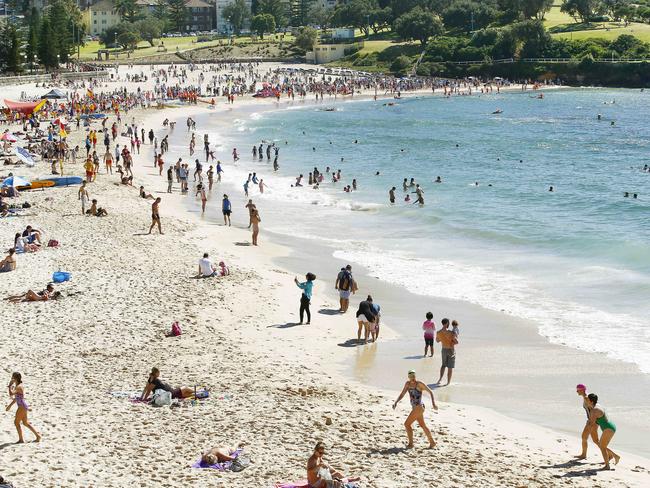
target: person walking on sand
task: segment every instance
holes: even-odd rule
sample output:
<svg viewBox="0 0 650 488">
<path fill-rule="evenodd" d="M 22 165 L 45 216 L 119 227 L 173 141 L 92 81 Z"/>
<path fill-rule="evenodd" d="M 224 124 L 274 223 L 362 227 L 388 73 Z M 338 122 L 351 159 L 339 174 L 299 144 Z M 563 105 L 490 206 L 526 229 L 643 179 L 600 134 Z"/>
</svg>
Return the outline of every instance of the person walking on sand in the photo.
<svg viewBox="0 0 650 488">
<path fill-rule="evenodd" d="M 449 325 L 449 320 L 446 318 L 442 318 L 442 328 L 436 333 L 436 342 L 440 342 L 442 346 L 441 352 L 442 360 L 442 364 L 440 370 L 440 376 L 436 384 L 440 384 L 446 368 L 448 370 L 446 386 L 450 384 L 455 364 L 456 355 L 455 354 L 455 346 L 458 342 L 454 333 L 448 329 Z"/>
<path fill-rule="evenodd" d="M 426 317 L 426 321 L 423 323 L 422 328 L 424 331 L 424 340 L 425 342 L 424 357 L 426 357 L 428 348 L 430 348 L 430 357 L 433 357 L 434 353 L 434 348 L 435 324 L 433 321 L 433 315 L 431 312 L 427 312 Z"/>
<path fill-rule="evenodd" d="M 231 225 L 231 203 L 226 194 L 223 195 L 222 206 L 222 211 L 224 218 L 224 225 L 232 226 Z"/>
<path fill-rule="evenodd" d="M 259 223 L 261 223 L 261 219 L 257 209 L 254 205 L 251 216 L 252 228 L 252 245 L 257 246 L 259 241 L 257 240 L 259 232 Z"/>
<path fill-rule="evenodd" d="M 357 284 L 352 275 L 352 269 L 351 265 L 347 265 L 345 268 L 341 268 L 341 270 L 338 274 L 335 284 L 335 289 L 339 291 L 340 299 L 340 306 L 339 313 L 346 313 L 349 306 L 349 302 L 350 294 L 354 294 L 358 288 Z"/>
<path fill-rule="evenodd" d="M 84 180 L 81 185 L 78 191 L 78 197 L 81 202 L 82 215 L 86 215 L 86 205 L 89 201 L 90 200 L 88 191 L 87 190 L 86 181 Z"/>
<path fill-rule="evenodd" d="M 151 234 L 154 227 L 157 225 L 160 234 L 163 234 L 161 227 L 161 222 L 159 212 L 159 206 L 161 202 L 161 198 L 158 196 L 152 205 L 152 222 L 148 234 Z"/>
<path fill-rule="evenodd" d="M 393 410 L 408 391 L 412 410 L 404 423 L 407 434 L 408 442 L 407 448 L 413 448 L 413 432 L 412 425 L 415 420 L 423 430 L 429 442 L 429 448 L 433 448 L 436 444 L 429 429 L 426 425 L 424 418 L 425 406 L 421 395 L 425 392 L 431 396 L 432 404 L 434 411 L 438 410 L 433 393 L 427 385 L 416 379 L 416 374 L 414 370 L 408 371 L 408 379 L 403 388 L 399 396 L 393 405 Z"/>
<path fill-rule="evenodd" d="M 12 400 L 6 408 L 6 412 L 10 410 L 14 403 L 17 405 L 17 409 L 14 422 L 18 435 L 18 443 L 24 443 L 23 433 L 22 431 L 21 424 L 28 428 L 36 437 L 36 442 L 40 442 L 41 436 L 28 421 L 28 412 L 31 410 L 24 398 L 24 388 L 22 382 L 22 377 L 20 373 L 14 372 L 12 375 L 8 388 L 8 392 Z"/>
<path fill-rule="evenodd" d="M 575 457 L 578 459 L 586 459 L 588 446 L 588 438 L 591 437 L 592 441 L 600 448 L 598 433 L 597 428 L 592 428 L 590 424 L 590 420 L 591 408 L 589 404 L 586 392 L 586 386 L 582 384 L 578 384 L 576 387 L 576 392 L 578 396 L 582 397 L 583 403 L 583 408 L 586 413 L 587 419 L 581 435 L 581 443 L 582 449 L 581 454 Z"/>
<path fill-rule="evenodd" d="M 604 461 L 604 470 L 610 470 L 609 460 L 613 458 L 616 466 L 620 460 L 620 456 L 607 448 L 616 431 L 616 425 L 608 419 L 605 409 L 602 405 L 598 405 L 598 396 L 592 393 L 587 396 L 587 403 L 591 410 L 590 413 L 589 424 L 592 429 L 596 429 L 600 426 L 602 433 L 600 439 L 599 445 Z"/>
<path fill-rule="evenodd" d="M 297 277 L 294 278 L 294 282 L 299 288 L 303 290 L 301 297 L 300 304 L 299 314 L 300 318 L 300 325 L 302 325 L 305 312 L 307 316 L 307 320 L 306 324 L 309 325 L 311 320 L 310 306 L 310 302 L 312 297 L 313 287 L 313 282 L 317 277 L 312 273 L 310 272 L 306 274 L 306 281 L 302 283 L 298 281 Z"/>
<path fill-rule="evenodd" d="M 167 193 L 172 193 L 173 182 L 174 176 L 174 167 L 170 165 L 167 171 L 167 180 L 168 184 L 167 189 Z"/>
</svg>

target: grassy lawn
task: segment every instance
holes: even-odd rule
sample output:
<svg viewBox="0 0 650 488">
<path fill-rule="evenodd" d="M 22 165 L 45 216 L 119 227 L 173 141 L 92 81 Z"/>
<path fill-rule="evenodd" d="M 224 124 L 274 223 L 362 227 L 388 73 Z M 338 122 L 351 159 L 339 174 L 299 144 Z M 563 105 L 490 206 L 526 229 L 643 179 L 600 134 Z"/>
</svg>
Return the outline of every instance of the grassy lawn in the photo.
<svg viewBox="0 0 650 488">
<path fill-rule="evenodd" d="M 158 39 L 154 41 L 155 46 L 153 47 L 145 41 L 139 43 L 136 50 L 132 53 L 129 59 L 137 59 L 162 53 L 157 50 L 161 40 L 167 49 L 167 53 L 172 54 L 178 50 L 182 52 L 202 47 L 209 47 L 219 45 L 219 40 L 204 42 L 196 42 L 197 37 L 191 36 L 185 37 L 175 37 Z M 96 59 L 96 54 L 99 49 L 106 49 L 99 41 L 90 41 L 80 48 L 80 55 L 81 59 L 90 60 Z M 235 44 L 247 44 L 252 42 L 251 36 L 242 36 L 235 39 Z M 114 51 L 120 54 L 118 59 L 126 60 L 127 54 L 119 49 L 110 49 L 112 59 Z M 285 35 L 283 43 L 293 42 L 293 37 L 290 35 Z M 273 36 L 266 36 L 263 41 L 267 42 L 271 41 L 275 42 Z M 227 43 L 226 39 L 221 39 L 222 43 Z M 277 41 L 281 40 L 278 34 Z"/>
<path fill-rule="evenodd" d="M 591 24 L 590 28 L 582 28 L 576 24 L 574 19 L 567 14 L 559 11 L 562 4 L 561 0 L 556 0 L 550 11 L 546 13 L 544 23 L 547 29 L 550 29 L 554 37 L 558 37 L 574 39 L 603 38 L 603 39 L 612 40 L 623 34 L 628 34 L 633 35 L 643 41 L 650 42 L 650 24 L 638 23 L 632 23 L 626 27 L 621 23 L 607 22 Z M 565 30 L 567 32 L 557 32 Z"/>
<path fill-rule="evenodd" d="M 373 53 L 381 52 L 390 47 L 400 45 L 409 44 L 405 42 L 395 42 L 388 40 L 370 40 L 364 42 L 364 47 L 359 51 L 360 55 L 365 55 Z"/>
</svg>

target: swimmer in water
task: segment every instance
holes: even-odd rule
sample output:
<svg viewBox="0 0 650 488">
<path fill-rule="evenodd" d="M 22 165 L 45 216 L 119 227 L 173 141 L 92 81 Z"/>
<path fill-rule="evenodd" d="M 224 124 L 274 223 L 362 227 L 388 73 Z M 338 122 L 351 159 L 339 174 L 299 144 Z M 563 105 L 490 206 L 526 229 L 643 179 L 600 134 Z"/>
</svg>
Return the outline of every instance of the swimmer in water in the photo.
<svg viewBox="0 0 650 488">
<path fill-rule="evenodd" d="M 548 191 L 551 192 L 555 191 L 554 190 L 554 187 L 552 186 L 550 186 Z"/>
<path fill-rule="evenodd" d="M 393 186 L 389 192 L 389 200 L 391 204 L 394 204 L 395 202 L 395 193 L 396 187 Z"/>
<path fill-rule="evenodd" d="M 441 177 L 439 176 L 437 176 L 436 180 L 433 182 L 438 183 L 442 183 Z"/>
</svg>

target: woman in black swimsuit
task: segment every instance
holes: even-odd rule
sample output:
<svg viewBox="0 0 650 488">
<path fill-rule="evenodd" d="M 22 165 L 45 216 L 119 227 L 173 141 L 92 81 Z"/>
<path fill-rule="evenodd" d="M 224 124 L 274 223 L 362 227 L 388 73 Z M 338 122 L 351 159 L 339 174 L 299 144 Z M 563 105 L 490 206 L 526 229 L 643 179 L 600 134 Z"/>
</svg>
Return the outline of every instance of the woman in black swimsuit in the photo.
<svg viewBox="0 0 650 488">
<path fill-rule="evenodd" d="M 173 399 L 181 399 L 190 397 L 194 395 L 194 389 L 187 387 L 180 387 L 172 388 L 166 383 L 160 380 L 160 373 L 159 368 L 153 367 L 140 400 L 147 400 L 149 396 L 156 390 L 161 389 L 170 392 Z"/>
<path fill-rule="evenodd" d="M 423 430 L 429 442 L 429 448 L 433 448 L 436 444 L 432 437 L 431 433 L 424 420 L 424 416 L 425 406 L 422 397 L 422 393 L 426 392 L 431 396 L 432 404 L 434 411 L 438 410 L 433 393 L 426 384 L 416 379 L 414 370 L 410 370 L 408 374 L 408 380 L 405 384 L 401 393 L 393 405 L 393 410 L 408 391 L 412 409 L 404 424 L 407 433 L 408 441 L 408 448 L 413 448 L 413 432 L 412 425 L 415 420 Z"/>
</svg>

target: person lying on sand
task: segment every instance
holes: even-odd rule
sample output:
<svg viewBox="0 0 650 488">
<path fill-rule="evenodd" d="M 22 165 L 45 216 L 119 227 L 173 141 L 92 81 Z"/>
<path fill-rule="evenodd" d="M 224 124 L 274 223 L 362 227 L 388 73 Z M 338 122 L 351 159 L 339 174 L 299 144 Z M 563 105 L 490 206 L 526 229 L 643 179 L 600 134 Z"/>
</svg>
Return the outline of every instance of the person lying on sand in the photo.
<svg viewBox="0 0 650 488">
<path fill-rule="evenodd" d="M 350 478 L 344 481 L 345 476 L 340 472 L 328 466 L 323 460 L 323 456 L 326 448 L 322 442 L 318 442 L 315 447 L 312 455 L 309 459 L 307 465 L 307 477 L 310 488 L 343 488 L 345 483 L 359 481 L 360 477 Z"/>
<path fill-rule="evenodd" d="M 179 387 L 173 388 L 159 379 L 161 373 L 157 367 L 153 367 L 150 374 L 146 385 L 141 396 L 141 400 L 147 400 L 148 398 L 155 390 L 160 389 L 170 392 L 172 396 L 172 399 L 181 399 L 190 397 L 194 395 L 194 389 L 187 387 Z"/>
<path fill-rule="evenodd" d="M 61 294 L 60 292 L 54 290 L 53 284 L 48 284 L 45 290 L 41 291 L 37 293 L 32 290 L 20 295 L 11 296 L 6 299 L 13 303 L 23 302 L 42 301 L 54 300 L 60 298 Z"/>
<path fill-rule="evenodd" d="M 220 462 L 232 461 L 236 459 L 236 458 L 232 456 L 236 451 L 239 448 L 243 447 L 243 443 L 241 443 L 236 447 L 231 447 L 227 446 L 221 447 L 214 447 L 202 453 L 201 460 L 202 463 L 208 465 L 213 465 Z"/>
</svg>

